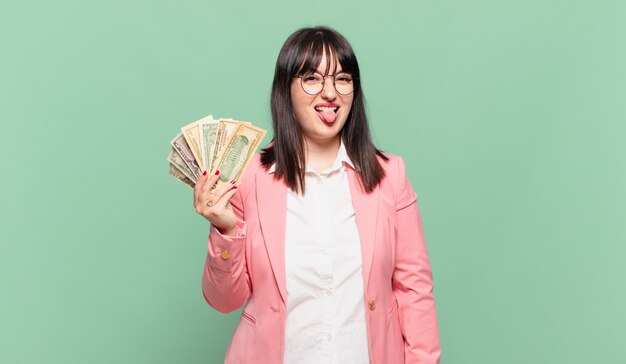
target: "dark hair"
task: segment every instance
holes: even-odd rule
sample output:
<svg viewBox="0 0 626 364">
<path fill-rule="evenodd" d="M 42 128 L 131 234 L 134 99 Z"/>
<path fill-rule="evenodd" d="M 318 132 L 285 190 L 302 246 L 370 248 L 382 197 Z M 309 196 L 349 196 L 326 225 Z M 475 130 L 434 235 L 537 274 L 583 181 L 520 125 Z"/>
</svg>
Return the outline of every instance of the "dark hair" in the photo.
<svg viewBox="0 0 626 364">
<path fill-rule="evenodd" d="M 271 94 L 272 125 L 274 132 L 272 143 L 261 151 L 261 162 L 266 169 L 275 163 L 275 179 L 284 178 L 286 183 L 292 190 L 305 192 L 305 167 L 306 163 L 302 131 L 294 116 L 291 97 L 291 84 L 294 76 L 299 76 L 310 70 L 315 70 L 320 64 L 324 54 L 332 56 L 326 56 L 327 66 L 326 71 L 330 70 L 331 59 L 340 64 L 343 70 L 352 74 L 354 84 L 353 99 L 350 113 L 340 133 L 348 155 L 359 173 L 362 186 L 368 194 L 381 182 L 385 174 L 377 155 L 386 161 L 388 159 L 372 142 L 365 109 L 365 103 L 360 81 L 358 62 L 350 44 L 343 36 L 333 29 L 321 26 L 312 28 L 302 28 L 293 33 L 286 41 L 281 49 L 277 59 Z"/>
</svg>

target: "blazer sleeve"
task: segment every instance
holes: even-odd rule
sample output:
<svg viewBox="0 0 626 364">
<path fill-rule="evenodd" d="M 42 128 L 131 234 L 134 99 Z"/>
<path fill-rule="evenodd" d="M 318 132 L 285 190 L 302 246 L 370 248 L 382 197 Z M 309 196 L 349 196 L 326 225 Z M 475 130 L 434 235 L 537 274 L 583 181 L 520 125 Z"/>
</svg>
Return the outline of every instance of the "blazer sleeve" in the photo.
<svg viewBox="0 0 626 364">
<path fill-rule="evenodd" d="M 439 339 L 437 318 L 433 290 L 432 272 L 426 247 L 422 223 L 416 196 L 406 175 L 404 161 L 398 157 L 396 200 L 397 234 L 395 265 L 392 280 L 392 288 L 398 303 L 401 330 L 404 338 L 405 350 L 405 363 L 435 364 L 439 363 L 441 352 Z"/>
<path fill-rule="evenodd" d="M 251 286 L 246 264 L 245 253 L 245 245 L 247 225 L 244 220 L 243 205 L 243 198 L 239 189 L 230 201 L 237 219 L 236 236 L 229 236 L 221 234 L 215 227 L 211 226 L 208 241 L 208 250 L 202 276 L 202 289 L 205 300 L 211 307 L 223 313 L 228 313 L 241 307 L 248 299 L 251 293 Z"/>
</svg>

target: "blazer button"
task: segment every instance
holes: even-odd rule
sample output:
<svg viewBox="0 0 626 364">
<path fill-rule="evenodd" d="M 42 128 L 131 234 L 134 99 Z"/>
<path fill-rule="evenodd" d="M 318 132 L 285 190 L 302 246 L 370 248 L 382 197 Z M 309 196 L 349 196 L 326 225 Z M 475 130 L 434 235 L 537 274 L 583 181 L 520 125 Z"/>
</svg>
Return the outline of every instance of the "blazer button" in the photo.
<svg viewBox="0 0 626 364">
<path fill-rule="evenodd" d="M 370 311 L 374 311 L 376 307 L 376 301 L 375 299 L 371 299 L 368 303 L 368 304 Z"/>
<path fill-rule="evenodd" d="M 224 249 L 225 250 L 221 250 L 219 254 L 220 254 L 221 259 L 226 260 L 228 260 L 230 257 L 230 252 L 228 250 Z"/>
</svg>

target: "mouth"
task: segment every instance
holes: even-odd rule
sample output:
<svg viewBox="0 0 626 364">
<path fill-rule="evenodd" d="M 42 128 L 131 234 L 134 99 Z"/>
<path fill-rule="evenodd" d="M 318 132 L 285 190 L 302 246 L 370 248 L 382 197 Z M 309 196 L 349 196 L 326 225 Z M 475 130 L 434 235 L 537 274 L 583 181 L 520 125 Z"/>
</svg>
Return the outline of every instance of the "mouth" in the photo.
<svg viewBox="0 0 626 364">
<path fill-rule="evenodd" d="M 337 113 L 339 106 L 324 106 L 318 105 L 314 107 L 317 112 L 328 112 L 333 111 L 331 112 Z"/>
<path fill-rule="evenodd" d="M 322 122 L 328 126 L 333 125 L 337 118 L 337 113 L 340 105 L 334 104 L 329 103 L 327 104 L 319 104 L 314 106 L 314 108 Z"/>
</svg>

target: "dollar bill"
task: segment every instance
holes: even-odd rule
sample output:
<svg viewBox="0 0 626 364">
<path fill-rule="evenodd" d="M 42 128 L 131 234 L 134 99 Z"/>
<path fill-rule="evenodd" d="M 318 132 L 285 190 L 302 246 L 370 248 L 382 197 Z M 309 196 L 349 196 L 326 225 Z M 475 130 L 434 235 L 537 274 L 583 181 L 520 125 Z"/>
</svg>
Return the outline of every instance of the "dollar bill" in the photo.
<svg viewBox="0 0 626 364">
<path fill-rule="evenodd" d="M 181 131 L 170 143 L 182 159 L 185 164 L 189 167 L 193 174 L 196 179 L 199 177 L 202 172 L 200 171 L 200 167 L 194 157 Z"/>
<path fill-rule="evenodd" d="M 176 166 L 171 163 L 169 165 L 169 174 L 173 176 L 180 181 L 186 185 L 193 189 L 195 187 L 195 183 L 181 172 L 182 171 L 178 170 Z"/>
<path fill-rule="evenodd" d="M 187 166 L 182 158 L 174 148 L 172 147 L 168 156 L 167 159 L 171 164 L 194 183 L 196 183 L 197 179 L 194 175 L 190 168 Z"/>
<path fill-rule="evenodd" d="M 225 151 L 234 133 L 238 130 L 239 126 L 242 122 L 236 120 L 230 119 L 219 119 L 219 124 L 216 137 L 216 141 L 215 145 L 213 149 L 213 154 L 212 158 L 213 162 L 213 165 L 215 165 L 215 161 L 219 160 Z M 216 171 L 213 168 L 212 172 Z"/>
<path fill-rule="evenodd" d="M 206 164 L 204 163 L 200 145 L 201 140 L 200 133 L 200 125 L 205 122 L 213 121 L 212 115 L 209 115 L 199 120 L 184 126 L 181 129 L 181 131 L 195 159 L 202 168 Z"/>
<path fill-rule="evenodd" d="M 219 125 L 219 121 L 208 121 L 200 123 L 200 152 L 202 157 L 204 170 L 208 171 L 212 171 L 213 157 L 213 151 L 215 147 L 216 141 L 217 130 Z"/>
<path fill-rule="evenodd" d="M 264 138 L 266 131 L 262 129 L 246 123 L 240 123 L 238 128 L 233 134 L 225 150 L 216 165 L 216 169 L 220 169 L 220 177 L 219 182 L 216 186 L 228 182 L 233 179 L 239 183 L 244 171 L 258 147 Z"/>
</svg>

